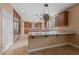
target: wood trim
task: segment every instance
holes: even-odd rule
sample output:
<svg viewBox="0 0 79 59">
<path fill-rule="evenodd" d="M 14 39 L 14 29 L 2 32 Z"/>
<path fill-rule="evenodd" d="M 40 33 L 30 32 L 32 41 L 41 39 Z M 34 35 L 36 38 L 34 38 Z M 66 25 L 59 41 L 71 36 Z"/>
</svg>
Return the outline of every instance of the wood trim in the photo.
<svg viewBox="0 0 79 59">
<path fill-rule="evenodd" d="M 17 18 L 19 21 L 21 18 L 17 12 L 16 13 L 15 9 L 13 9 L 13 16 Z"/>
</svg>

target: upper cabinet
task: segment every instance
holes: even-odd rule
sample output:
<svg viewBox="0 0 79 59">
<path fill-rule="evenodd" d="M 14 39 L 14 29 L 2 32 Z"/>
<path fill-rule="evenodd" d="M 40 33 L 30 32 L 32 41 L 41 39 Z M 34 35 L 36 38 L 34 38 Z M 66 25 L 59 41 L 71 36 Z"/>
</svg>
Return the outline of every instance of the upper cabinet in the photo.
<svg viewBox="0 0 79 59">
<path fill-rule="evenodd" d="M 35 23 L 35 28 L 38 30 L 36 31 L 41 30 L 42 26 L 42 23 L 38 22 Z"/>
<path fill-rule="evenodd" d="M 59 13 L 55 19 L 57 21 L 55 22 L 56 26 L 68 26 L 68 11 L 64 11 L 60 13 Z"/>
<path fill-rule="evenodd" d="M 25 20 L 24 25 L 24 33 L 27 33 L 31 31 L 40 31 L 42 28 L 42 23 L 40 22 L 26 22 Z"/>
<path fill-rule="evenodd" d="M 32 23 L 30 22 L 24 22 L 24 28 L 28 28 L 26 29 L 32 28 Z"/>
<path fill-rule="evenodd" d="M 19 39 L 21 32 L 21 17 L 13 8 L 13 28 L 14 34 L 14 38 L 13 42 L 17 41 Z"/>
<path fill-rule="evenodd" d="M 32 23 L 30 22 L 24 22 L 24 33 L 29 33 L 27 32 L 31 31 L 32 27 Z"/>
<path fill-rule="evenodd" d="M 21 18 L 19 14 L 13 9 L 13 18 L 14 30 L 14 34 L 20 34 L 21 28 L 20 26 L 22 25 L 20 25 L 21 19 Z"/>
</svg>

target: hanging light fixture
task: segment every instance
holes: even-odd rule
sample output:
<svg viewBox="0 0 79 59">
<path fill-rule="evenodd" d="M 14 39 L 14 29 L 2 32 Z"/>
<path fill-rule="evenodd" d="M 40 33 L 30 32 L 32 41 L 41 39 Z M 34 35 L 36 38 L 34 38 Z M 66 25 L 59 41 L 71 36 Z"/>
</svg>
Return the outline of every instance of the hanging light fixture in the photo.
<svg viewBox="0 0 79 59">
<path fill-rule="evenodd" d="M 48 6 L 48 4 L 44 4 L 44 6 L 43 17 L 44 21 L 49 21 L 50 18 L 49 14 L 50 14 Z"/>
</svg>

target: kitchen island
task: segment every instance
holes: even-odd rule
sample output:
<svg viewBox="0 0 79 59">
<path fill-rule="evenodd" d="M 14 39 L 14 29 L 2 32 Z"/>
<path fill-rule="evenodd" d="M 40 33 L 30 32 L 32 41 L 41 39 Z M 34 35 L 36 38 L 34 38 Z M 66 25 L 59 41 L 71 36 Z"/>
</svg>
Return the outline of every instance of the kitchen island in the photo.
<svg viewBox="0 0 79 59">
<path fill-rule="evenodd" d="M 50 47 L 55 46 L 66 44 L 68 40 L 70 35 L 74 35 L 76 33 L 74 31 L 68 30 L 44 30 L 46 31 L 42 30 L 44 31 L 40 31 L 36 32 L 38 31 L 29 32 L 29 36 L 28 43 L 29 43 L 28 48 L 29 52 L 31 52 L 42 49 Z"/>
</svg>

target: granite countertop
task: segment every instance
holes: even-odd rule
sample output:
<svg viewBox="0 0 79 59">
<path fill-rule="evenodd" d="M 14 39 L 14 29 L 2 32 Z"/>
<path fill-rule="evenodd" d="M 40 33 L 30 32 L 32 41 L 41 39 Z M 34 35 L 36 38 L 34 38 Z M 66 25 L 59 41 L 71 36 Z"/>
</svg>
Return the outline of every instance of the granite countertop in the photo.
<svg viewBox="0 0 79 59">
<path fill-rule="evenodd" d="M 46 35 L 65 35 L 70 34 L 74 34 L 75 32 L 71 30 L 58 30 L 54 29 L 56 30 L 47 30 L 43 31 L 45 30 L 41 31 L 35 31 L 29 32 L 30 37 L 31 36 L 35 36 Z"/>
</svg>

